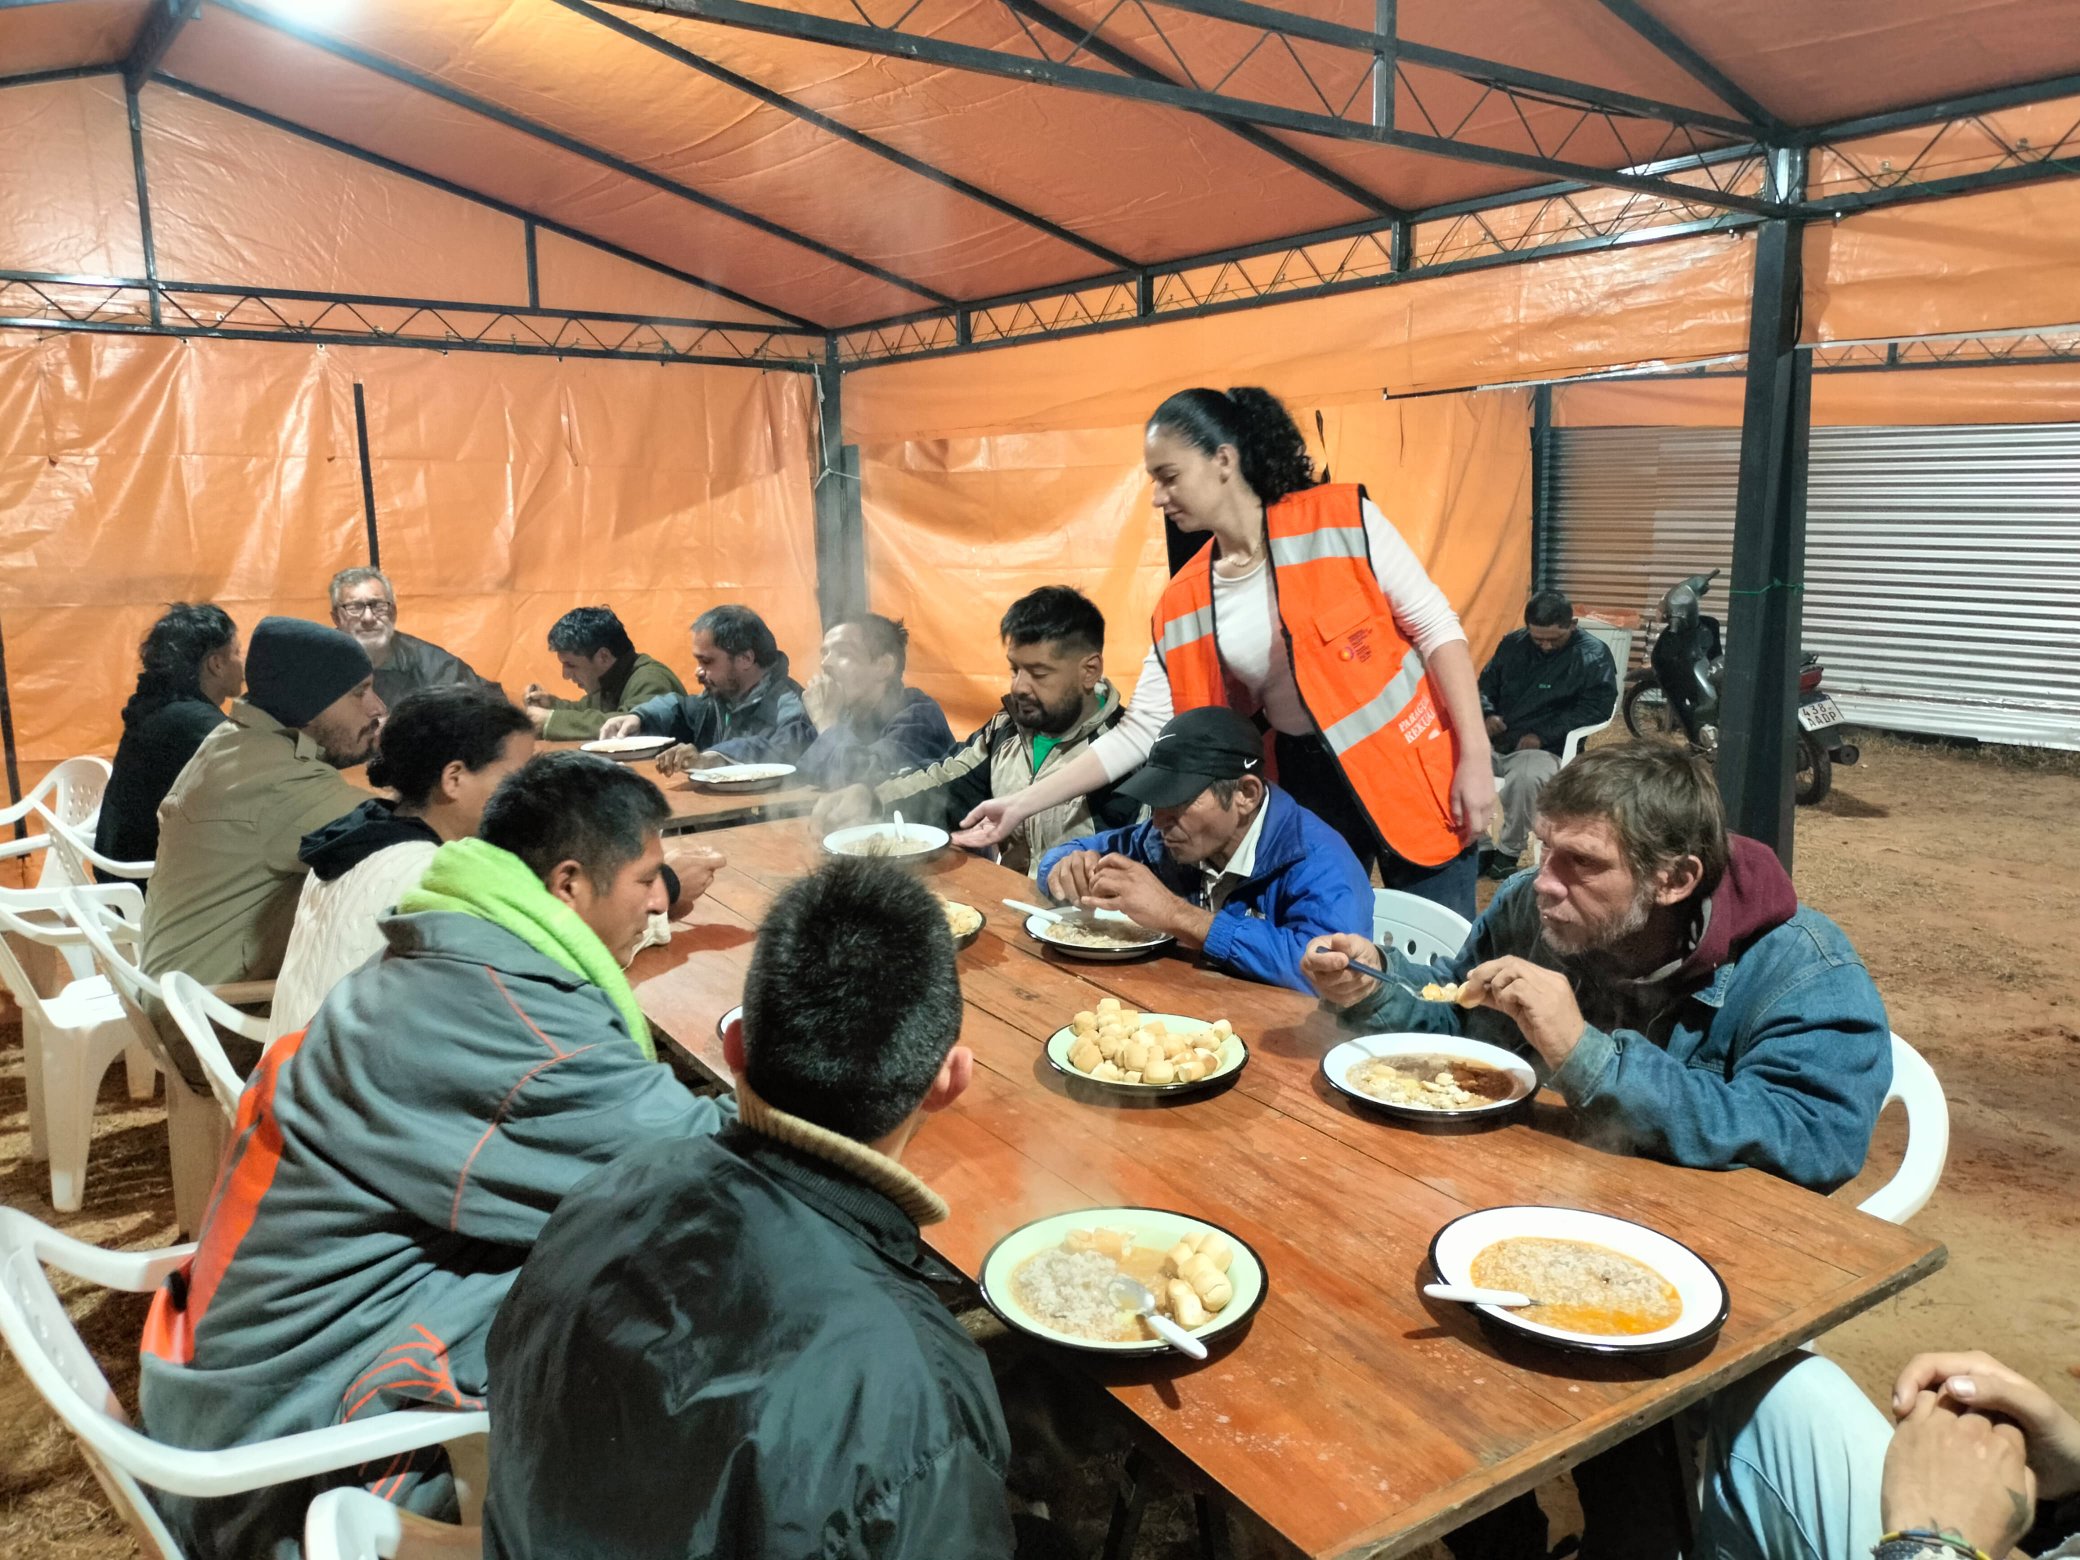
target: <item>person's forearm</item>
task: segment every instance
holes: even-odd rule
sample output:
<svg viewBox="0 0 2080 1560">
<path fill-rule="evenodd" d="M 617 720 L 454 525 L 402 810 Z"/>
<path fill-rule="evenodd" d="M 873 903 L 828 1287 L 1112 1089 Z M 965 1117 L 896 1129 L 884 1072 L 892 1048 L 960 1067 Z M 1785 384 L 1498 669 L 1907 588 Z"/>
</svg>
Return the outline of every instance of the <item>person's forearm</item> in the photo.
<svg viewBox="0 0 2080 1560">
<path fill-rule="evenodd" d="M 1427 665 L 1445 707 L 1444 712 L 1457 741 L 1459 765 L 1487 766 L 1492 758 L 1474 668 L 1464 640 L 1440 645 L 1429 655 Z"/>
<path fill-rule="evenodd" d="M 1014 816 L 1020 821 L 1098 789 L 1107 783 L 1108 778 L 1103 763 L 1092 750 L 1087 750 L 1050 775 L 1008 799 Z"/>
</svg>

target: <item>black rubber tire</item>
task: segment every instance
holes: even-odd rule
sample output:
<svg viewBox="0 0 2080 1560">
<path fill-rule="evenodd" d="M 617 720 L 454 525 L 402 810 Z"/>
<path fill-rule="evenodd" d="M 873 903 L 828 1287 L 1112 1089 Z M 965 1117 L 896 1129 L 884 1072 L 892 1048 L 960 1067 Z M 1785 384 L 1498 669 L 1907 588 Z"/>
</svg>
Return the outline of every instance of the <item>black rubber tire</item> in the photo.
<svg viewBox="0 0 2080 1560">
<path fill-rule="evenodd" d="M 1797 765 L 1794 780 L 1795 804 L 1811 806 L 1823 801 L 1831 789 L 1833 768 L 1830 753 L 1811 734 L 1801 731 L 1798 738 Z"/>
<path fill-rule="evenodd" d="M 1623 722 L 1634 737 L 1688 745 L 1688 739 L 1657 681 L 1643 677 L 1628 688 L 1622 702 Z"/>
</svg>

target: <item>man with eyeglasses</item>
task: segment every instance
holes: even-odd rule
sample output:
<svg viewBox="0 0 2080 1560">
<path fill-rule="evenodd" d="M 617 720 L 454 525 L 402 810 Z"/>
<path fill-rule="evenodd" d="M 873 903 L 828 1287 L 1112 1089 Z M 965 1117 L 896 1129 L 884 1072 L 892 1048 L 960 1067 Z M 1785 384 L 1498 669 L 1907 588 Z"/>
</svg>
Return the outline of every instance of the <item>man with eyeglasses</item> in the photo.
<svg viewBox="0 0 2080 1560">
<path fill-rule="evenodd" d="M 386 707 L 394 707 L 405 694 L 427 688 L 456 685 L 478 687 L 503 695 L 503 688 L 478 674 L 467 662 L 443 648 L 398 630 L 395 592 L 385 573 L 372 567 L 354 567 L 338 572 L 331 581 L 329 591 L 334 625 L 358 642 L 374 667 L 375 691 Z"/>
</svg>

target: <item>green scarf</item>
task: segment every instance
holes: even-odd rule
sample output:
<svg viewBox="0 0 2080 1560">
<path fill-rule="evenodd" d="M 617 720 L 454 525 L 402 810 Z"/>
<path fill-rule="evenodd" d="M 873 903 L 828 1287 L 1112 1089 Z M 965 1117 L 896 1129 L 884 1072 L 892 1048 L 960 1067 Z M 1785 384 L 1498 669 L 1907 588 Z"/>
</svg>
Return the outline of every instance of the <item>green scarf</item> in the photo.
<svg viewBox="0 0 2080 1560">
<path fill-rule="evenodd" d="M 512 933 L 540 954 L 604 991 L 624 1020 L 633 1041 L 647 1060 L 656 1060 L 654 1042 L 624 973 L 601 940 L 568 905 L 551 895 L 531 868 L 513 854 L 474 837 L 441 844 L 416 888 L 405 895 L 397 906 L 401 912 L 448 911 L 474 915 Z"/>
</svg>

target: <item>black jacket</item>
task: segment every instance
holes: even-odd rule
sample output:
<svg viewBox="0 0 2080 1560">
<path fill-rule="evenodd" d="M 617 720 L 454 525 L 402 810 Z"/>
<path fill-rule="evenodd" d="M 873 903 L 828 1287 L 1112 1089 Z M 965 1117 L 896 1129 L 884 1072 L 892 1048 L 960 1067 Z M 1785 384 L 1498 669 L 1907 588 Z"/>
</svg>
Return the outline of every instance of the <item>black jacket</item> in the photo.
<svg viewBox="0 0 2080 1560">
<path fill-rule="evenodd" d="M 150 861 L 156 858 L 159 834 L 158 809 L 179 774 L 210 732 L 225 721 L 224 711 L 197 695 L 169 700 L 149 710 L 140 710 L 135 702 L 124 711 L 124 726 L 97 821 L 94 846 L 100 854 L 121 861 Z"/>
<path fill-rule="evenodd" d="M 1593 636 L 1578 629 L 1567 642 L 1550 654 L 1541 653 L 1531 641 L 1528 630 L 1521 628 L 1505 636 L 1481 674 L 1479 684 L 1484 716 L 1499 715 L 1506 725 L 1503 734 L 1492 742 L 1498 756 L 1513 751 L 1525 733 L 1536 734 L 1542 747 L 1558 755 L 1570 730 L 1609 721 L 1617 696 L 1616 672 L 1610 652 Z"/>
<path fill-rule="evenodd" d="M 488 1369 L 495 1401 L 484 1538 L 487 1560 L 865 1560 L 1003 1560 L 1014 1547 L 1003 1479 L 1009 1441 L 985 1358 L 929 1287 L 953 1276 L 923 1249 L 915 1222 L 889 1196 L 829 1164 L 735 1123 L 713 1138 L 636 1147 L 577 1187 L 551 1216 L 489 1334 Z"/>
</svg>

